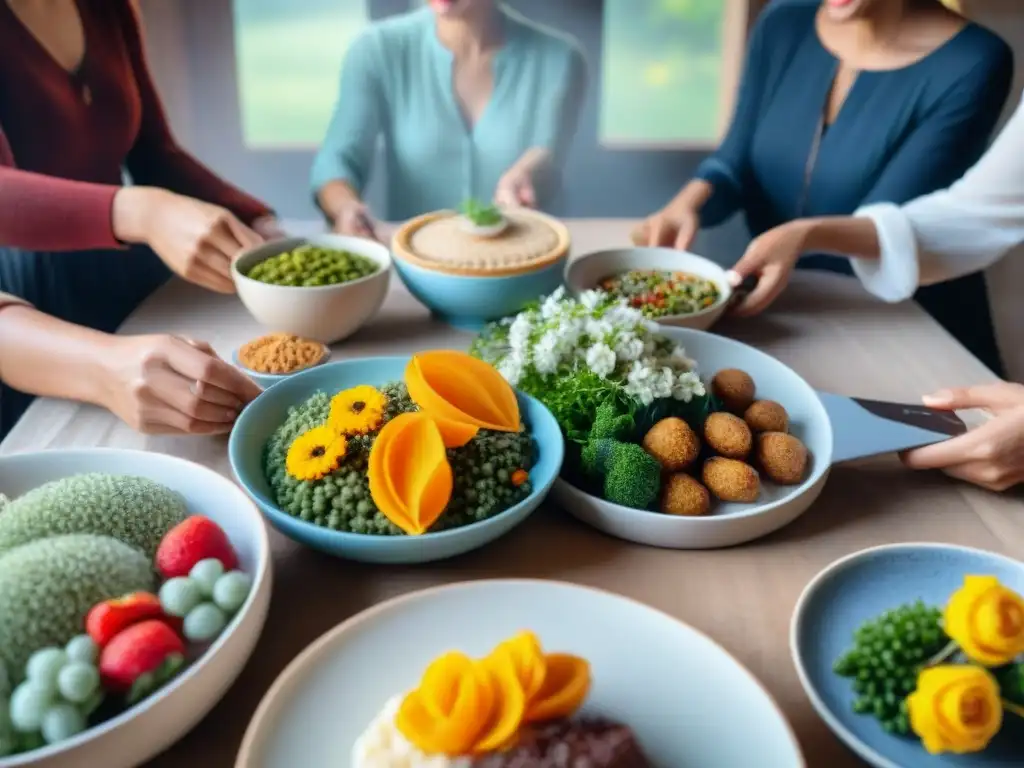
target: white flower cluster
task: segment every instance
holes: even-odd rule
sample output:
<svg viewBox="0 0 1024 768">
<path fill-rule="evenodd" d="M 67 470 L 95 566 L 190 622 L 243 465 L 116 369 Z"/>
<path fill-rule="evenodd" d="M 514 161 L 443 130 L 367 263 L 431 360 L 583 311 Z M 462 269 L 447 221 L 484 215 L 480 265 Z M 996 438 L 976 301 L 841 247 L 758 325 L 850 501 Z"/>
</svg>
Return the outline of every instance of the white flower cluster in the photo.
<svg viewBox="0 0 1024 768">
<path fill-rule="evenodd" d="M 687 357 L 684 350 L 656 332 L 659 327 L 625 302 L 598 291 L 586 291 L 577 299 L 566 296 L 564 289 L 560 288 L 544 300 L 539 309 L 521 312 L 508 324 L 508 351 L 497 364 L 498 371 L 515 387 L 526 374 L 535 373 L 543 377 L 554 375 L 571 375 L 583 366 L 599 376 L 621 383 L 626 393 L 646 406 L 656 399 L 671 397 L 686 402 L 705 393 L 703 384 L 695 371 L 696 363 Z"/>
</svg>

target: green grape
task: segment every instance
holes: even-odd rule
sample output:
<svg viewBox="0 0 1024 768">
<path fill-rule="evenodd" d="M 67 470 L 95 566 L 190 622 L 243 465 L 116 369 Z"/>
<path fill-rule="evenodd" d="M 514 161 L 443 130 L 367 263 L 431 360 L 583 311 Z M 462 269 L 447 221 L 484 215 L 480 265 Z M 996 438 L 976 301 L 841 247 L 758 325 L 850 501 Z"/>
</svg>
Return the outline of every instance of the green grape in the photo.
<svg viewBox="0 0 1024 768">
<path fill-rule="evenodd" d="M 252 584 L 251 576 L 238 570 L 227 573 L 220 577 L 214 585 L 212 597 L 215 604 L 228 614 L 233 614 L 243 605 L 249 594 Z"/>
<path fill-rule="evenodd" d="M 54 744 L 68 739 L 85 730 L 87 724 L 85 716 L 73 705 L 65 703 L 58 703 L 47 709 L 41 720 L 40 729 L 44 741 L 48 744 Z"/>
<path fill-rule="evenodd" d="M 189 574 L 189 578 L 193 580 L 201 587 L 203 596 L 206 598 L 212 597 L 214 585 L 217 581 L 224 573 L 224 566 L 220 561 L 214 558 L 209 558 L 200 561 L 194 565 Z"/>
<path fill-rule="evenodd" d="M 57 682 L 57 687 L 60 694 L 65 700 L 74 704 L 81 704 L 89 700 L 100 688 L 100 678 L 98 670 L 95 666 L 81 662 L 72 662 L 60 670 Z"/>
<path fill-rule="evenodd" d="M 202 603 L 187 614 L 183 626 L 183 633 L 190 642 L 205 642 L 213 639 L 223 630 L 227 622 L 227 618 L 221 609 L 212 603 Z"/>
<path fill-rule="evenodd" d="M 80 635 L 71 639 L 64 648 L 69 662 L 78 662 L 91 665 L 96 663 L 99 653 L 96 643 L 87 635 Z"/>
<path fill-rule="evenodd" d="M 39 730 L 44 716 L 47 710 L 52 704 L 55 698 L 53 689 L 38 684 L 30 680 L 21 684 L 13 693 L 10 702 L 10 718 L 15 730 L 24 733 L 31 733 Z"/>
<path fill-rule="evenodd" d="M 26 678 L 42 685 L 54 687 L 60 670 L 67 662 L 67 656 L 64 649 L 53 647 L 36 651 L 29 659 L 26 666 Z"/>
<path fill-rule="evenodd" d="M 159 589 L 159 599 L 164 611 L 171 616 L 183 617 L 204 600 L 205 586 L 198 581 L 190 577 L 176 577 L 166 581 Z"/>
</svg>

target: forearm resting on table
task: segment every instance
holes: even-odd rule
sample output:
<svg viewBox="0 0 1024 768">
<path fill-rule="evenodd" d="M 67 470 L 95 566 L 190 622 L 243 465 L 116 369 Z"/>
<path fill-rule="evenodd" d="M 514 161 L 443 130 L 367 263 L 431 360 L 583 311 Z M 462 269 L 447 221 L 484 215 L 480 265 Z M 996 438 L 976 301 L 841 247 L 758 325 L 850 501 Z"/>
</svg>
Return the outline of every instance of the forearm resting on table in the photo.
<svg viewBox="0 0 1024 768">
<path fill-rule="evenodd" d="M 877 230 L 873 221 L 865 217 L 836 216 L 805 219 L 799 224 L 805 228 L 803 253 L 827 253 L 855 258 L 876 260 L 881 258 L 881 247 Z"/>
<path fill-rule="evenodd" d="M 26 304 L 13 303 L 0 306 L 0 382 L 27 394 L 100 404 L 104 402 L 105 361 L 109 353 L 110 335 L 69 323 L 48 315 Z"/>
<path fill-rule="evenodd" d="M 346 181 L 338 179 L 330 181 L 324 184 L 317 193 L 317 201 L 321 209 L 328 218 L 333 221 L 348 204 L 361 202 L 361 198 L 358 192 Z"/>
</svg>

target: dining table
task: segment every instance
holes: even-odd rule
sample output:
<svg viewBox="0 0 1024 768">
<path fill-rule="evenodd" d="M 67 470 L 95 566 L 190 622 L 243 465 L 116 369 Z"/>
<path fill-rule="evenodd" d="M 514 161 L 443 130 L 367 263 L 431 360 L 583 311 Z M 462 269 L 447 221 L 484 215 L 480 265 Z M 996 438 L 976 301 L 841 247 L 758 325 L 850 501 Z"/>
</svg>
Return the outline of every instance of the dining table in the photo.
<svg viewBox="0 0 1024 768">
<path fill-rule="evenodd" d="M 1024 559 L 1024 501 L 1020 495 L 990 493 L 937 473 L 907 470 L 893 454 L 835 465 L 819 498 L 804 515 L 769 537 L 721 550 L 687 551 L 644 546 L 613 538 L 582 524 L 548 501 L 514 531 L 484 548 L 450 560 L 412 566 L 369 565 L 337 559 L 307 549 L 271 530 L 274 582 L 269 616 L 250 661 L 217 706 L 188 734 L 145 768 L 223 768 L 233 765 L 244 733 L 257 705 L 282 670 L 311 642 L 346 619 L 389 598 L 433 586 L 468 580 L 522 578 L 565 581 L 606 590 L 646 603 L 697 629 L 721 645 L 760 680 L 792 725 L 809 767 L 851 768 L 865 764 L 839 741 L 815 712 L 798 679 L 790 650 L 790 619 L 801 592 L 819 571 L 839 558 L 864 548 L 898 542 L 929 541 L 976 547 Z M 995 376 L 913 302 L 888 304 L 870 296 L 853 277 L 798 270 L 784 294 L 766 313 L 749 319 L 725 318 L 711 330 L 759 348 L 791 367 L 818 391 L 905 403 L 919 403 L 922 395 L 941 388 L 990 382 Z M 138 433 L 99 407 L 39 398 L 0 445 L 0 455 L 59 448 L 108 447 L 164 452 L 209 467 L 231 478 L 226 437 L 150 436 Z M 226 359 L 240 344 L 265 332 L 234 296 L 211 293 L 174 278 L 156 292 L 122 325 L 121 334 L 173 333 L 207 341 Z M 332 348 L 332 360 L 408 353 L 437 348 L 466 349 L 473 336 L 434 319 L 393 275 L 386 302 L 371 322 Z M 628 244 L 633 220 L 569 220 L 573 255 Z"/>
</svg>

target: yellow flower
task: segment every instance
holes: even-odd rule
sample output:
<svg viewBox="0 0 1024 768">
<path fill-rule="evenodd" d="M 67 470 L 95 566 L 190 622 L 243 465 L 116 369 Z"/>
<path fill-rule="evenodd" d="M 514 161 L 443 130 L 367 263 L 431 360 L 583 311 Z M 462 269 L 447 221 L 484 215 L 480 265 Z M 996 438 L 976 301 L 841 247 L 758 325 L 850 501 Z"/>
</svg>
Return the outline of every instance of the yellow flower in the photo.
<svg viewBox="0 0 1024 768">
<path fill-rule="evenodd" d="M 378 428 L 383 418 L 387 402 L 386 396 L 372 386 L 360 385 L 340 392 L 332 398 L 328 423 L 331 428 L 341 434 L 366 434 Z"/>
<path fill-rule="evenodd" d="M 308 481 L 319 480 L 338 468 L 347 451 L 347 439 L 329 427 L 321 426 L 309 430 L 296 438 L 290 446 L 286 458 L 286 470 L 294 478 Z"/>
<path fill-rule="evenodd" d="M 950 598 L 944 613 L 944 630 L 970 660 L 988 667 L 997 667 L 1008 663 L 1024 652 L 1024 598 L 999 583 L 997 577 L 967 575 L 964 580 L 964 586 Z"/>
<path fill-rule="evenodd" d="M 972 753 L 982 751 L 1001 728 L 1003 713 L 997 681 L 986 669 L 972 665 L 941 665 L 923 670 L 918 677 L 917 688 L 907 699 L 911 728 L 921 739 L 926 750 L 932 754 L 951 752 L 958 754 Z"/>
</svg>

